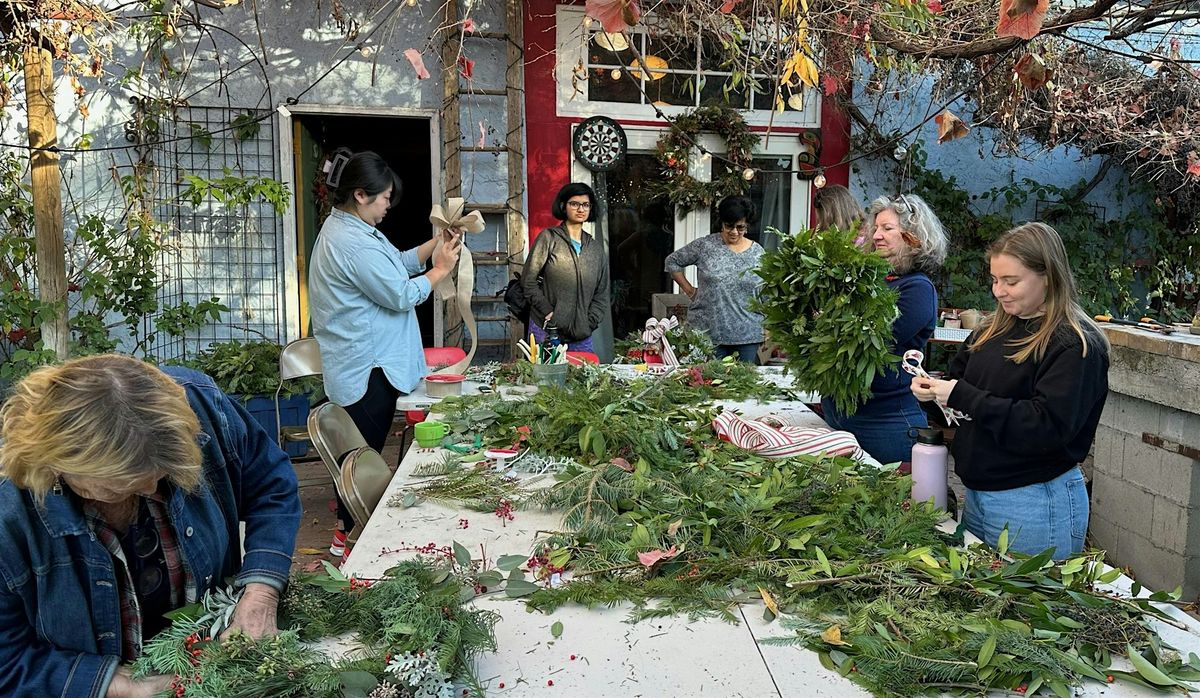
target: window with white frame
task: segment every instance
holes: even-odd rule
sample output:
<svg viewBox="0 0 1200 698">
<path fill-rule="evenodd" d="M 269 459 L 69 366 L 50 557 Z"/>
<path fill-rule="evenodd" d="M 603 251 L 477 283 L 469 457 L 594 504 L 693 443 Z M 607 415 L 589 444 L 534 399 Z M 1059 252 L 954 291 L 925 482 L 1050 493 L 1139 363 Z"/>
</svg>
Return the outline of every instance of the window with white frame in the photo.
<svg viewBox="0 0 1200 698">
<path fill-rule="evenodd" d="M 582 6 L 558 6 L 556 18 L 557 38 L 556 82 L 558 116 L 585 116 L 600 114 L 631 120 L 657 119 L 657 111 L 673 117 L 697 106 L 724 105 L 743 110 L 749 124 L 813 127 L 819 126 L 820 100 L 816 90 L 805 90 L 800 99 L 783 102 L 783 112 L 772 113 L 777 101 L 777 77 L 753 72 L 747 74 L 725 64 L 715 38 L 668 36 L 664 26 L 649 14 L 626 34 L 606 34 L 596 22 L 587 22 Z M 643 56 L 639 62 L 634 53 Z"/>
</svg>

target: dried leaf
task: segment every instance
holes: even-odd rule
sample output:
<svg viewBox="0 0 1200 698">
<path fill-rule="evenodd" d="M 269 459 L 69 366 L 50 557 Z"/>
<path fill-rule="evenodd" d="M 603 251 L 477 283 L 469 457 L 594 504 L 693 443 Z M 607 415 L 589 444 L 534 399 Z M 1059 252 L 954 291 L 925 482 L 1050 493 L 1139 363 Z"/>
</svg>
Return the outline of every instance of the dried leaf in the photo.
<svg viewBox="0 0 1200 698">
<path fill-rule="evenodd" d="M 681 526 L 683 522 L 682 519 L 679 519 L 668 525 L 667 531 L 669 536 L 675 536 Z"/>
<path fill-rule="evenodd" d="M 1187 157 L 1188 165 L 1187 170 L 1187 174 L 1195 177 L 1200 178 L 1200 155 L 1198 155 L 1196 151 L 1190 151 Z"/>
<path fill-rule="evenodd" d="M 1040 32 L 1048 11 L 1048 0 L 1001 0 L 1000 4 L 999 19 L 996 32 L 998 37 L 1014 36 L 1027 40 L 1034 38 Z"/>
<path fill-rule="evenodd" d="M 776 601 L 767 589 L 762 587 L 759 587 L 760 594 L 767 608 L 771 610 L 775 615 L 779 615 L 780 611 Z"/>
<path fill-rule="evenodd" d="M 832 625 L 821 633 L 820 637 L 825 643 L 840 646 L 844 646 L 848 644 L 841 639 L 841 635 L 840 626 L 836 625 Z"/>
<path fill-rule="evenodd" d="M 829 97 L 842 89 L 841 81 L 835 76 L 827 73 L 821 76 L 821 83 L 824 95 Z"/>
<path fill-rule="evenodd" d="M 615 465 L 626 472 L 633 472 L 634 468 L 625 458 L 619 457 L 615 457 L 609 462 L 614 465 Z"/>
<path fill-rule="evenodd" d="M 586 15 L 600 22 L 605 32 L 625 32 L 640 21 L 641 12 L 636 0 L 586 0 L 585 7 Z"/>
<path fill-rule="evenodd" d="M 719 7 L 719 12 L 726 14 L 730 13 L 738 3 L 740 0 L 727 0 Z"/>
<path fill-rule="evenodd" d="M 458 62 L 460 69 L 460 74 L 465 78 L 469 80 L 473 77 L 473 72 L 475 64 L 475 61 L 470 59 L 465 56 L 460 56 Z"/>
<path fill-rule="evenodd" d="M 416 73 L 418 80 L 424 80 L 430 78 L 431 74 L 424 65 L 422 56 L 420 52 L 412 47 L 404 51 L 404 55 L 408 60 Z"/>
<path fill-rule="evenodd" d="M 296 553 L 307 555 L 315 555 L 324 554 L 324 550 L 308 547 L 302 547 L 296 549 Z"/>
<path fill-rule="evenodd" d="M 676 546 L 672 546 L 671 548 L 665 551 L 661 550 L 655 550 L 643 553 L 638 553 L 639 562 L 647 568 L 651 567 L 662 559 L 667 559 L 675 557 L 678 553 Z"/>
<path fill-rule="evenodd" d="M 941 144 L 960 138 L 968 134 L 970 129 L 967 126 L 961 119 L 948 110 L 944 110 L 941 114 L 937 115 L 934 120 L 938 127 L 938 143 Z"/>
<path fill-rule="evenodd" d="M 1023 86 L 1027 89 L 1036 90 L 1044 86 L 1053 76 L 1053 71 L 1047 68 L 1043 59 L 1035 54 L 1025 54 L 1015 63 L 1014 70 Z"/>
<path fill-rule="evenodd" d="M 464 32 L 469 33 L 473 33 L 478 29 L 475 22 L 472 18 L 468 18 L 463 21 L 462 26 Z"/>
</svg>

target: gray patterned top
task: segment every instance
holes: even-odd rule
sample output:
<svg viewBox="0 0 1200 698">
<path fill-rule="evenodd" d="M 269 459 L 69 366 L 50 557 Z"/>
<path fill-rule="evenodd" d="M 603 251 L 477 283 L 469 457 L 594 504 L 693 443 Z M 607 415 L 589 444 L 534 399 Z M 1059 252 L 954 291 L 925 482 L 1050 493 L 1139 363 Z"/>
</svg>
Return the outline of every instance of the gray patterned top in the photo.
<svg viewBox="0 0 1200 698">
<path fill-rule="evenodd" d="M 750 344 L 763 341 L 763 316 L 750 310 L 750 300 L 758 294 L 763 282 L 755 273 L 765 249 L 755 241 L 743 252 L 737 254 L 724 244 L 718 232 L 696 240 L 670 254 L 665 261 L 665 271 L 669 273 L 683 271 L 685 267 L 695 265 L 697 269 L 697 292 L 688 311 L 688 324 L 706 331 L 716 345 Z"/>
</svg>

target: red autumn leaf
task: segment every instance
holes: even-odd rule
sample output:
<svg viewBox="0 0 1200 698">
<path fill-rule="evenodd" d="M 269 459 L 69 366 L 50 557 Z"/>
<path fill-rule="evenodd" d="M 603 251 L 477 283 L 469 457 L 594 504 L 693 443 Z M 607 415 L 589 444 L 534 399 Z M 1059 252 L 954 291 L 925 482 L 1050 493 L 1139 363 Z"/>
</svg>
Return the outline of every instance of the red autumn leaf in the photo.
<svg viewBox="0 0 1200 698">
<path fill-rule="evenodd" d="M 830 96 L 841 90 L 841 82 L 836 76 L 826 73 L 820 77 L 823 92 L 825 96 Z"/>
<path fill-rule="evenodd" d="M 735 7 L 738 4 L 739 0 L 726 0 L 719 9 L 720 12 L 727 14 L 731 12 Z"/>
<path fill-rule="evenodd" d="M 934 14 L 940 14 L 943 10 L 943 6 L 941 0 L 926 0 L 926 6 L 929 11 Z"/>
<path fill-rule="evenodd" d="M 641 12 L 636 0 L 586 0 L 585 7 L 586 15 L 600 22 L 605 32 L 616 33 L 625 31 L 637 24 L 640 19 Z"/>
<path fill-rule="evenodd" d="M 1046 67 L 1045 63 L 1041 57 L 1035 54 L 1024 54 L 1014 66 L 1014 70 L 1023 86 L 1028 89 L 1035 90 L 1044 86 L 1053 76 L 1053 71 Z"/>
<path fill-rule="evenodd" d="M 469 80 L 473 77 L 473 70 L 476 62 L 464 56 L 460 56 L 458 62 L 460 69 L 460 74 L 465 78 Z"/>
<path fill-rule="evenodd" d="M 1188 174 L 1194 177 L 1200 178 L 1200 155 L 1198 155 L 1196 151 L 1190 151 L 1187 157 L 1188 162 L 1187 173 Z"/>
<path fill-rule="evenodd" d="M 1027 40 L 1034 38 L 1040 31 L 1048 11 L 1048 0 L 1000 0 L 999 20 L 996 32 L 998 37 L 1014 36 Z"/>
<path fill-rule="evenodd" d="M 609 462 L 627 472 L 633 472 L 634 468 L 625 458 L 619 457 L 614 458 Z"/>
<path fill-rule="evenodd" d="M 675 557 L 678 553 L 676 546 L 672 546 L 671 548 L 665 551 L 661 549 L 643 553 L 638 553 L 639 562 L 648 568 L 652 566 L 662 559 L 667 559 Z"/>
<path fill-rule="evenodd" d="M 404 50 L 404 54 L 412 66 L 419 80 L 428 79 L 431 75 L 423 63 L 423 59 L 421 53 L 417 50 L 413 48 Z"/>
<path fill-rule="evenodd" d="M 936 116 L 934 120 L 938 127 L 938 143 L 941 144 L 960 138 L 968 134 L 970 129 L 961 119 L 948 110 L 945 110 Z"/>
<path fill-rule="evenodd" d="M 473 19 L 468 18 L 463 21 L 462 26 L 464 32 L 469 33 L 474 33 L 477 28 L 476 24 Z"/>
</svg>

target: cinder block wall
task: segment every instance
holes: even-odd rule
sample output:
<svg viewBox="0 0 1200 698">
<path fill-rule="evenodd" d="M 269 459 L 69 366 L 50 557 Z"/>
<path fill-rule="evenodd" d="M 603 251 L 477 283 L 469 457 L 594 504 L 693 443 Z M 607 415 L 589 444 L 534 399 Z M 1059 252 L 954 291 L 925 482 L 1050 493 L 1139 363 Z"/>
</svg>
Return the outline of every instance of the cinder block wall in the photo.
<svg viewBox="0 0 1200 698">
<path fill-rule="evenodd" d="M 1195 458 L 1200 447 L 1200 337 L 1185 335 L 1166 337 L 1143 332 L 1112 329 L 1108 333 L 1113 345 L 1109 378 L 1110 390 L 1094 446 L 1090 533 L 1094 544 L 1107 550 L 1110 564 L 1130 567 L 1138 580 L 1150 588 L 1170 590 L 1182 585 L 1187 599 L 1200 595 L 1200 486 L 1199 463 Z"/>
</svg>

